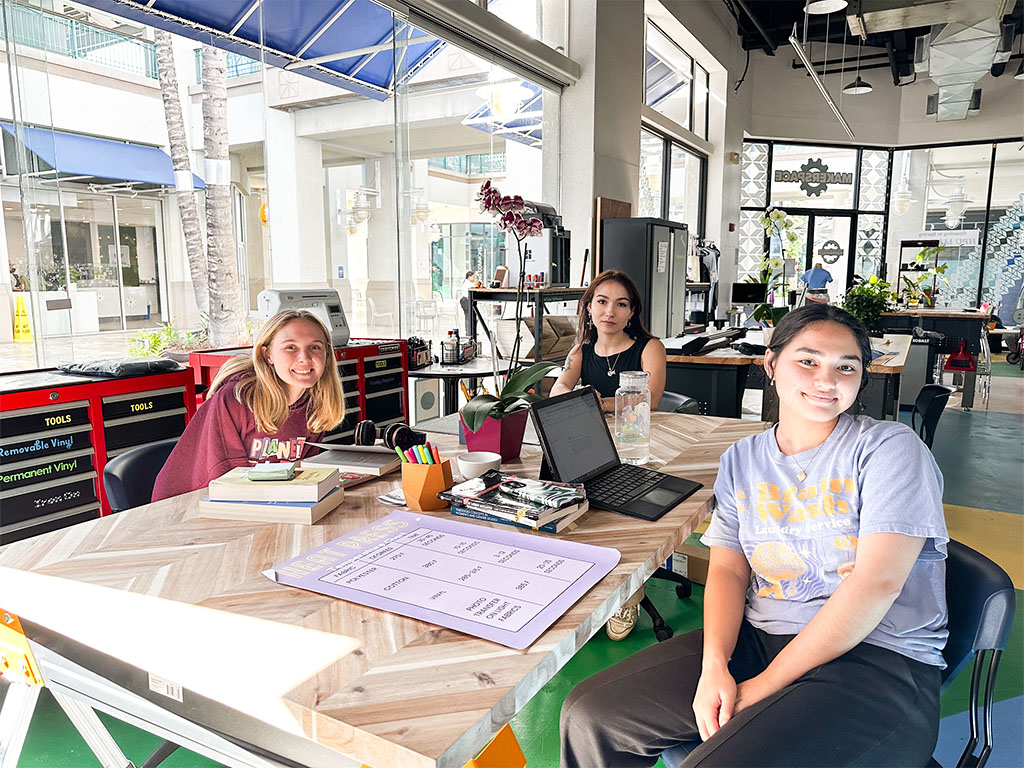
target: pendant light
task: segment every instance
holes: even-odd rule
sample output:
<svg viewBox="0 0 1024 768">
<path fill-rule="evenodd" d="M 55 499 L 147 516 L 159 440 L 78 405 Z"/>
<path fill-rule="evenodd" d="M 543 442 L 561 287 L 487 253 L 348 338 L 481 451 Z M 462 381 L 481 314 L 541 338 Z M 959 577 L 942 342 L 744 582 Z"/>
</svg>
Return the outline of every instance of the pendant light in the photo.
<svg viewBox="0 0 1024 768">
<path fill-rule="evenodd" d="M 805 13 L 813 15 L 821 15 L 828 14 L 845 9 L 848 4 L 848 0 L 807 0 L 804 9 Z"/>
<path fill-rule="evenodd" d="M 857 70 L 855 80 L 843 87 L 842 92 L 848 95 L 857 95 L 866 94 L 872 92 L 873 88 L 869 83 L 861 78 L 859 73 L 861 58 L 861 53 L 862 39 L 858 38 L 858 45 Z"/>
</svg>

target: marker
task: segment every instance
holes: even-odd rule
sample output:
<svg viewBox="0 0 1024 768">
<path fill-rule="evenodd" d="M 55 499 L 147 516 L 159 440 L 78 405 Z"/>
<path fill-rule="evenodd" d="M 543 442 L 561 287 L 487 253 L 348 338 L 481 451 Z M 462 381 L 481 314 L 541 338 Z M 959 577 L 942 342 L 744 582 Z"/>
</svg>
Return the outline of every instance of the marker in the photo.
<svg viewBox="0 0 1024 768">
<path fill-rule="evenodd" d="M 396 452 L 403 462 L 408 463 L 408 459 L 406 455 L 404 454 L 400 448 L 396 446 L 395 448 Z"/>
<path fill-rule="evenodd" d="M 423 445 L 418 445 L 417 449 L 421 458 L 421 463 L 426 464 L 430 464 L 431 462 L 428 458 L 426 451 Z"/>
<path fill-rule="evenodd" d="M 415 453 L 412 448 L 405 450 L 406 454 L 410 463 L 419 463 Z"/>
<path fill-rule="evenodd" d="M 436 446 L 432 446 L 433 455 L 437 464 L 441 464 L 441 459 L 439 455 L 439 452 Z"/>
</svg>

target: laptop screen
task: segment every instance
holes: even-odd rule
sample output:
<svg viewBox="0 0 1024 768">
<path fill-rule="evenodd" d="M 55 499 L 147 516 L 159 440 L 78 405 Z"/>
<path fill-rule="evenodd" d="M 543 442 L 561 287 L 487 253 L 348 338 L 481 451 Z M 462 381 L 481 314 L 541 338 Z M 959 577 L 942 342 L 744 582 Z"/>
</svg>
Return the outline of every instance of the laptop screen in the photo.
<svg viewBox="0 0 1024 768">
<path fill-rule="evenodd" d="M 592 388 L 586 387 L 534 404 L 532 410 L 538 434 L 544 445 L 545 451 L 559 480 L 563 482 L 581 482 L 620 463 L 608 428 Z"/>
</svg>

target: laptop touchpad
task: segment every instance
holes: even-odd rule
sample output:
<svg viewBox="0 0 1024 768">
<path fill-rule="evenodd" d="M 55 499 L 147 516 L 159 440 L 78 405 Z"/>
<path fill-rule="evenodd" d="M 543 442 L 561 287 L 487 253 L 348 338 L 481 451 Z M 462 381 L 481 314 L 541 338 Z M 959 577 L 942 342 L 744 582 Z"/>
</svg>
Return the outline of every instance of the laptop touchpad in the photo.
<svg viewBox="0 0 1024 768">
<path fill-rule="evenodd" d="M 669 504 L 680 498 L 681 494 L 675 491 L 663 488 L 656 487 L 636 500 L 661 506 Z"/>
</svg>

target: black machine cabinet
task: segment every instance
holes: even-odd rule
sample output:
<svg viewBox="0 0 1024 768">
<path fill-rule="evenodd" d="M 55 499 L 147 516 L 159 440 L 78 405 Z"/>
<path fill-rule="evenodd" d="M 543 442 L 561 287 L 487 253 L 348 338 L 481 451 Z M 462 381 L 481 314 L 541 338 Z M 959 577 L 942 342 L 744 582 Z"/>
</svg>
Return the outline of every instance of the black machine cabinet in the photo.
<svg viewBox="0 0 1024 768">
<path fill-rule="evenodd" d="M 643 320 L 648 330 L 657 337 L 668 338 L 681 334 L 685 327 L 686 303 L 685 299 L 687 259 L 689 244 L 687 224 L 656 218 L 630 218 L 626 219 L 605 219 L 602 223 L 601 268 L 619 270 L 629 275 L 639 289 L 643 305 Z"/>
</svg>

